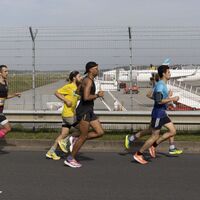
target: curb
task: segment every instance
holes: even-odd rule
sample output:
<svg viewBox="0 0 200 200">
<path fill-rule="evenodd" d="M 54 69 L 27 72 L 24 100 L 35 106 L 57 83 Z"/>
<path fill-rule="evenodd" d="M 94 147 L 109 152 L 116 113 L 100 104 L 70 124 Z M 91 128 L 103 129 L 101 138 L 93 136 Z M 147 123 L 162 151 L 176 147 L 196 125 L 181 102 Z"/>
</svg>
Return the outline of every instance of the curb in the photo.
<svg viewBox="0 0 200 200">
<path fill-rule="evenodd" d="M 9 150 L 16 151 L 20 150 L 25 151 L 44 151 L 48 150 L 51 145 L 52 145 L 54 141 L 45 139 L 46 140 L 20 139 L 3 139 L 5 140 L 0 140 L 0 150 Z M 127 151 L 124 147 L 124 142 L 120 140 L 121 141 L 101 140 L 90 140 L 85 143 L 81 149 L 81 151 L 94 152 L 134 152 L 138 150 L 140 146 L 144 143 L 140 142 L 135 142 L 133 146 L 128 150 Z M 200 142 L 177 141 L 176 141 L 176 146 L 184 151 L 184 153 L 200 153 Z M 158 146 L 157 151 L 168 152 L 169 145 L 168 142 L 165 142 Z"/>
</svg>

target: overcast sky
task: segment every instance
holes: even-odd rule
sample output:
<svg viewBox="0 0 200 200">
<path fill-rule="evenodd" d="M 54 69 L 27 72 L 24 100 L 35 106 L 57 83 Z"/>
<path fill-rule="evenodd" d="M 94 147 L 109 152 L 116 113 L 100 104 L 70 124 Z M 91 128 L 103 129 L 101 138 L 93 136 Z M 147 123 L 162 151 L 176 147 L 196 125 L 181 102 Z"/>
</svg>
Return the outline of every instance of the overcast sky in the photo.
<svg viewBox="0 0 200 200">
<path fill-rule="evenodd" d="M 173 64 L 199 64 L 200 42 L 200 14 L 199 10 L 200 6 L 200 0 L 0 0 L 0 11 L 1 15 L 0 26 L 0 58 L 2 63 L 6 63 L 13 68 L 26 69 L 31 67 L 32 63 L 31 40 L 28 27 L 38 28 L 38 33 L 36 43 L 36 63 L 39 69 L 55 69 L 55 65 L 61 69 L 73 66 L 81 67 L 89 60 L 94 60 L 106 67 L 120 66 L 129 64 L 128 26 L 133 27 L 136 35 L 134 35 L 133 59 L 135 64 L 139 65 L 152 63 L 159 64 L 168 56 L 173 60 Z M 72 27 L 74 35 L 78 34 L 83 35 L 82 41 L 78 41 L 81 36 L 74 38 L 70 36 L 71 32 L 65 31 L 66 38 L 55 36 L 54 40 L 58 39 L 62 41 L 51 42 L 53 34 L 58 34 L 59 28 L 54 26 L 66 27 Z M 105 30 L 95 29 L 97 27 L 114 27 L 107 32 L 107 35 L 114 34 L 115 28 L 124 27 L 120 30 L 124 36 L 119 36 L 116 42 L 110 41 L 114 38 L 110 38 L 104 43 L 99 40 L 105 39 Z M 104 35 L 100 38 L 98 38 L 93 43 L 86 40 L 93 39 L 95 34 Z M 166 27 L 168 31 L 155 29 L 149 30 L 148 27 Z M 46 32 L 40 27 L 50 27 Z M 85 32 L 92 37 L 83 37 Z M 23 30 L 14 29 L 13 27 L 22 27 Z M 183 29 L 174 30 L 178 27 L 187 27 Z M 24 43 L 16 40 L 25 39 Z M 116 49 L 121 47 L 125 48 L 125 50 Z M 76 27 L 82 27 L 76 32 Z M 120 43 L 120 38 L 126 41 Z M 147 29 L 141 30 L 144 25 Z M 15 31 L 10 32 L 8 27 Z M 59 48 L 68 48 L 61 51 Z M 46 43 L 40 41 L 46 39 Z M 90 48 L 88 51 L 83 48 Z"/>
<path fill-rule="evenodd" d="M 200 0 L 0 0 L 1 26 L 30 26 L 28 25 L 37 26 L 64 26 L 81 26 L 79 25 L 96 26 L 98 25 L 103 26 L 125 26 L 129 25 L 134 26 L 161 26 L 165 25 L 170 26 L 194 26 L 199 25 L 200 11 L 199 13 L 200 4 Z"/>
</svg>

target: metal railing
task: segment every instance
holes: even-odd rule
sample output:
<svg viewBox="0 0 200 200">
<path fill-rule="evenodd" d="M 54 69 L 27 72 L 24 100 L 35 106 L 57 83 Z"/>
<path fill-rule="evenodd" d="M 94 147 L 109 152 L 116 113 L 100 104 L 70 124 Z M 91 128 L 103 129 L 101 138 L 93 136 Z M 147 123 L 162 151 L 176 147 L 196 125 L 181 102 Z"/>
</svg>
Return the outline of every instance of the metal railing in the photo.
<svg viewBox="0 0 200 200">
<path fill-rule="evenodd" d="M 149 111 L 125 111 L 127 112 L 121 111 L 98 111 L 94 112 L 96 113 L 100 120 L 102 124 L 149 124 L 151 112 Z M 58 123 L 62 122 L 61 115 L 61 113 L 57 111 L 19 111 L 5 110 L 5 114 L 9 120 L 10 122 L 17 123 Z M 187 125 L 200 125 L 200 111 L 168 111 L 168 113 L 174 124 Z"/>
</svg>

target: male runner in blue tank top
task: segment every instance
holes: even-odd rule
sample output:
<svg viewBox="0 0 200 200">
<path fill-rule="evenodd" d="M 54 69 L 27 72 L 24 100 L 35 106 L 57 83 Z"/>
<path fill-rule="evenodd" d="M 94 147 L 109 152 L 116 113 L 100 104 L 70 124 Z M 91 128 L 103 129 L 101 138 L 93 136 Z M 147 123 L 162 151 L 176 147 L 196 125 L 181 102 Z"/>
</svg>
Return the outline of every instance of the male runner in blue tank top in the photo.
<svg viewBox="0 0 200 200">
<path fill-rule="evenodd" d="M 151 136 L 140 149 L 139 151 L 135 153 L 133 157 L 137 161 L 142 164 L 147 164 L 148 162 L 143 158 L 143 154 L 145 150 L 149 149 L 150 154 L 154 159 L 156 156 L 156 152 L 155 150 L 158 145 L 162 142 L 170 138 L 171 137 L 175 136 L 176 132 L 176 129 L 174 125 L 171 121 L 166 112 L 168 102 L 176 102 L 179 100 L 179 96 L 171 97 L 168 96 L 169 92 L 167 88 L 167 82 L 170 78 L 171 74 L 170 73 L 169 67 L 165 65 L 161 65 L 158 69 L 158 73 L 160 78 L 160 81 L 155 85 L 153 93 L 154 105 L 151 116 L 152 117 L 151 122 L 152 134 Z M 169 131 L 165 133 L 161 136 L 159 136 L 162 126 L 165 126 L 168 130 Z"/>
<path fill-rule="evenodd" d="M 149 128 L 140 131 L 135 134 L 126 135 L 124 144 L 126 149 L 129 149 L 131 144 L 133 144 L 133 142 L 146 135 L 148 135 L 152 133 L 151 125 Z M 169 154 L 174 155 L 178 155 L 183 153 L 183 150 L 179 149 L 175 146 L 174 139 L 176 137 L 170 137 L 169 140 Z M 154 79 L 153 87 L 151 91 L 148 92 L 146 96 L 151 99 L 153 100 L 153 90 L 155 86 L 160 79 L 159 75 L 157 74 L 155 74 Z M 174 96 L 172 90 L 169 90 L 168 97 Z"/>
</svg>

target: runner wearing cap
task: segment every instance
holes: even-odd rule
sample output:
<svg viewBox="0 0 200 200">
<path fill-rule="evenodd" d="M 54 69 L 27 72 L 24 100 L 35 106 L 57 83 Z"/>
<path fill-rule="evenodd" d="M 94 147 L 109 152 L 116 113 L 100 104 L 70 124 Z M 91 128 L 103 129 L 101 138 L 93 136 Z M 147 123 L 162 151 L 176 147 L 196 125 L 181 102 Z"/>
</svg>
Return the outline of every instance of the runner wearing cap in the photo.
<svg viewBox="0 0 200 200">
<path fill-rule="evenodd" d="M 80 91 L 80 95 L 81 97 L 80 102 L 76 110 L 77 119 L 79 122 L 79 126 L 81 134 L 77 140 L 73 148 L 72 152 L 67 158 L 64 162 L 64 164 L 73 168 L 78 168 L 82 166 L 75 158 L 78 152 L 86 140 L 87 139 L 91 139 L 95 138 L 100 137 L 104 134 L 104 131 L 102 127 L 100 122 L 94 112 L 94 100 L 98 98 L 99 97 L 103 97 L 105 92 L 101 91 L 100 91 L 96 94 L 95 95 L 96 89 L 94 79 L 98 74 L 99 70 L 98 68 L 98 64 L 94 62 L 89 62 L 86 64 L 85 71 L 86 69 L 85 74 L 88 74 L 87 75 L 83 80 L 81 84 Z M 93 127 L 93 131 L 89 131 L 89 127 Z"/>
</svg>

